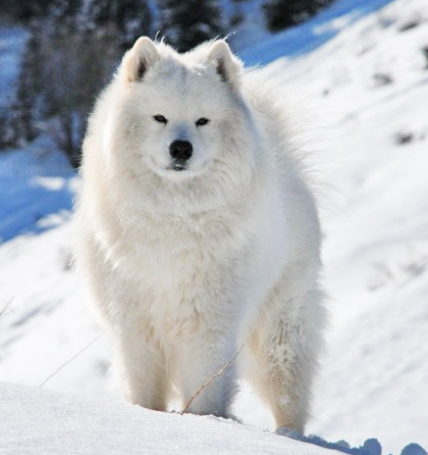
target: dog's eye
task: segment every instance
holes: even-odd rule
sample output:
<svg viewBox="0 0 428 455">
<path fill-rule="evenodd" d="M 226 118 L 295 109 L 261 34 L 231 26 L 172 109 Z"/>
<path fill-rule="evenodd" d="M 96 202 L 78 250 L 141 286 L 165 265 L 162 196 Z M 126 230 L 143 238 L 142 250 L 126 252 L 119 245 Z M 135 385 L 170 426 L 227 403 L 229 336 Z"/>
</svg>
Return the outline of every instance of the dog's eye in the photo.
<svg viewBox="0 0 428 455">
<path fill-rule="evenodd" d="M 196 126 L 202 126 L 207 124 L 208 122 L 209 124 L 209 119 L 202 117 L 203 118 L 199 118 L 196 122 Z"/>
<path fill-rule="evenodd" d="M 168 120 L 162 115 L 156 115 L 152 117 L 157 121 L 157 122 L 167 124 Z"/>
</svg>

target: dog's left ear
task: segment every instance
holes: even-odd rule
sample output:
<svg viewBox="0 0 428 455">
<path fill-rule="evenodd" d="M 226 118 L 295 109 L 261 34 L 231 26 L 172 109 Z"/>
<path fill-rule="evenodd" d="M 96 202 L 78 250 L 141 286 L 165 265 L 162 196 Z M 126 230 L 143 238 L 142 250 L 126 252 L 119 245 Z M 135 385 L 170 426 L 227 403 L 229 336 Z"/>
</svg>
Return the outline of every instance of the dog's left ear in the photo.
<svg viewBox="0 0 428 455">
<path fill-rule="evenodd" d="M 140 37 L 129 51 L 124 55 L 122 66 L 126 79 L 129 82 L 141 81 L 144 77 L 145 74 L 151 66 L 155 64 L 160 57 L 155 45 L 151 39 L 147 37 Z"/>
<path fill-rule="evenodd" d="M 218 40 L 213 43 L 208 52 L 208 62 L 213 65 L 214 65 L 217 72 L 222 79 L 230 84 L 233 88 L 237 88 L 239 85 L 243 64 L 238 58 L 234 56 L 228 44 L 223 40 Z"/>
</svg>

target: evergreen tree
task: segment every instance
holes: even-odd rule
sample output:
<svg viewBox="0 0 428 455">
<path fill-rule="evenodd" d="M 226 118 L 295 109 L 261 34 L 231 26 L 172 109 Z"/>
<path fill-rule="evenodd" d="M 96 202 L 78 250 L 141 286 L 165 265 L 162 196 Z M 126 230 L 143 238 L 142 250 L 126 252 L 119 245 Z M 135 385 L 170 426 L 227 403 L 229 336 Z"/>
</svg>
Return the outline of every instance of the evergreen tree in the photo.
<svg viewBox="0 0 428 455">
<path fill-rule="evenodd" d="M 1 0 L 0 5 L 0 13 L 6 14 L 8 16 L 15 18 L 24 22 L 30 22 L 34 19 L 40 18 L 46 15 L 49 6 L 50 0 L 33 0 L 29 1 L 5 0 Z"/>
<path fill-rule="evenodd" d="M 42 44 L 40 30 L 34 25 L 31 30 L 31 36 L 27 43 L 21 64 L 21 71 L 18 81 L 18 85 L 15 103 L 13 104 L 12 109 L 14 116 L 16 132 L 17 136 L 27 141 L 32 141 L 38 134 L 38 129 L 36 125 L 39 119 L 37 105 L 41 95 L 43 73 Z"/>
<path fill-rule="evenodd" d="M 215 38 L 224 34 L 223 21 L 222 23 L 221 12 L 216 0 L 190 0 L 186 1 L 178 0 L 160 0 L 162 31 L 169 43 L 181 52 L 187 51 L 204 41 Z"/>
<path fill-rule="evenodd" d="M 60 33 L 64 30 L 65 27 L 69 28 L 78 26 L 79 13 L 81 12 L 83 3 L 82 4 L 82 0 L 50 0 L 48 11 L 48 15 L 50 20 L 56 28 L 56 31 Z"/>
<path fill-rule="evenodd" d="M 150 36 L 151 34 L 151 25 L 152 19 L 149 7 L 145 0 L 119 0 L 117 10 L 117 16 L 116 21 L 121 39 L 119 43 L 120 47 L 125 50 L 131 47 L 138 38 L 143 35 Z"/>
<path fill-rule="evenodd" d="M 119 49 L 123 52 L 132 46 L 139 36 L 151 34 L 151 27 L 152 17 L 146 0 L 90 0 L 86 14 L 87 28 L 93 31 L 102 29 L 105 34 L 116 37 Z"/>
<path fill-rule="evenodd" d="M 106 36 L 90 35 L 74 32 L 70 29 L 67 33 L 53 34 L 44 43 L 44 71 L 46 83 L 42 89 L 43 109 L 43 116 L 48 126 L 47 130 L 60 149 L 65 153 L 73 167 L 78 167 L 80 162 L 81 146 L 86 126 L 87 115 L 91 110 L 97 95 L 108 80 L 116 62 L 117 50 L 115 42 L 109 41 Z"/>
<path fill-rule="evenodd" d="M 321 9 L 333 1 L 331 0 L 271 0 L 262 6 L 265 11 L 265 17 L 268 28 L 274 32 L 299 24 L 307 20 Z"/>
</svg>

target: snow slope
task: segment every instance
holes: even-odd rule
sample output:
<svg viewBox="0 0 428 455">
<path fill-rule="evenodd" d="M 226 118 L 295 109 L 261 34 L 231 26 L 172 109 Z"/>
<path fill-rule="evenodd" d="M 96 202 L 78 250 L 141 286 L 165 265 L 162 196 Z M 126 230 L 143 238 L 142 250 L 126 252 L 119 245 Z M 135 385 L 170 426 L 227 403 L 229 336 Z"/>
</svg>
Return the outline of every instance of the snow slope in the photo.
<svg viewBox="0 0 428 455">
<path fill-rule="evenodd" d="M 139 407 L 97 399 L 92 399 L 0 383 L 0 455 L 51 455 L 66 454 L 93 455 L 107 454 L 112 455 L 135 454 L 160 455 L 173 453 L 179 455 L 217 455 L 221 454 L 234 455 L 250 454 L 255 455 L 333 455 L 338 452 L 332 451 L 244 426 L 234 422 L 210 416 L 179 415 L 152 411 Z"/>
<path fill-rule="evenodd" d="M 295 57 L 314 50 L 328 41 L 343 29 L 367 15 L 376 11 L 391 2 L 391 0 L 337 0 L 307 22 L 274 35 L 263 33 L 260 23 L 253 18 L 248 25 L 237 32 L 236 43 L 241 44 L 240 35 L 242 33 L 247 45 L 244 44 L 244 48 L 239 54 L 246 63 L 250 65 L 266 64 L 285 55 Z M 257 15 L 256 11 L 253 4 L 253 16 Z M 259 4 L 258 18 L 262 15 Z"/>
<path fill-rule="evenodd" d="M 315 402 L 314 419 L 308 430 L 332 440 L 342 438 L 354 444 L 373 434 L 382 442 L 386 450 L 397 453 L 406 441 L 415 440 L 428 447 L 428 300 L 428 178 L 428 76 L 420 50 L 428 41 L 428 5 L 425 1 L 397 0 L 377 13 L 368 16 L 349 27 L 316 52 L 293 60 L 279 59 L 262 71 L 279 86 L 293 85 L 296 90 L 304 90 L 306 97 L 319 100 L 318 111 L 331 118 L 322 118 L 335 150 L 328 155 L 334 159 L 334 170 L 319 170 L 340 194 L 338 206 L 322 211 L 325 235 L 324 260 L 326 267 L 326 287 L 332 299 L 332 333 L 329 340 L 329 355 L 325 362 Z M 248 416 L 251 406 L 241 409 Z M 399 143 L 403 138 L 409 137 L 409 143 Z M 262 424 L 261 416 L 252 421 Z M 381 84 L 388 76 L 391 83 Z"/>
<path fill-rule="evenodd" d="M 308 99 L 315 107 L 308 119 L 300 105 L 292 105 L 291 113 L 303 121 L 308 136 L 306 149 L 315 150 L 319 180 L 328 182 L 321 198 L 324 235 L 325 286 L 331 297 L 332 324 L 328 350 L 315 397 L 313 418 L 307 430 L 330 440 L 344 439 L 356 447 L 372 436 L 379 439 L 386 453 L 399 453 L 409 441 L 428 447 L 428 233 L 428 71 L 420 49 L 428 43 L 428 4 L 426 0 L 396 0 L 376 11 L 383 2 L 363 0 L 358 16 L 345 6 L 355 7 L 357 0 L 340 0 L 334 5 L 338 14 L 323 22 L 324 30 L 335 30 L 316 50 L 306 54 L 307 47 L 289 57 L 278 58 L 260 71 L 287 98 Z M 69 265 L 72 243 L 72 230 L 65 214 L 55 218 L 43 219 L 12 231 L 11 237 L 29 227 L 34 233 L 12 239 L 0 246 L 0 312 L 5 308 L 0 318 L 0 379 L 38 386 L 59 367 L 71 359 L 44 387 L 93 396 L 114 396 L 108 385 L 108 346 L 88 314 L 78 281 Z M 13 188 L 28 195 L 28 208 L 37 200 L 46 207 L 46 213 L 56 213 L 59 208 L 46 199 L 57 188 L 70 192 L 74 184 L 62 166 L 52 165 L 48 180 L 40 180 L 51 189 L 36 197 L 30 185 L 44 169 L 36 152 L 20 179 L 12 179 L 3 166 L 8 162 L 18 170 L 25 154 L 0 155 L 0 226 L 3 221 L 5 201 L 15 205 L 13 193 L 5 196 L 4 189 Z M 300 29 L 302 46 L 305 29 L 299 27 L 261 42 L 241 52 L 249 62 L 268 61 L 286 53 L 286 45 Z M 272 429 L 270 418 L 252 397 L 251 391 L 245 390 L 238 399 L 237 410 L 246 423 Z M 9 222 L 20 224 L 28 212 L 24 209 Z M 59 223 L 55 229 L 41 231 L 40 227 Z"/>
<path fill-rule="evenodd" d="M 71 208 L 76 182 L 76 177 L 63 154 L 57 152 L 54 145 L 46 137 L 42 137 L 24 149 L 0 152 L 0 243 L 8 240 L 24 232 L 41 232 L 56 225 L 56 221 L 66 217 Z M 49 219 L 45 219 L 49 215 L 56 215 Z"/>
<path fill-rule="evenodd" d="M 6 243 L 0 249 L 0 282 L 1 296 L 0 311 L 4 311 L 0 319 L 0 379 L 37 386 L 61 365 L 99 335 L 99 331 L 95 326 L 95 322 L 85 306 L 79 283 L 70 267 L 72 230 L 69 222 L 38 235 L 29 234 Z M 48 383 L 49 387 L 66 391 L 73 391 L 89 395 L 108 394 L 106 372 L 108 347 L 104 338 L 99 340 L 85 353 Z"/>
</svg>

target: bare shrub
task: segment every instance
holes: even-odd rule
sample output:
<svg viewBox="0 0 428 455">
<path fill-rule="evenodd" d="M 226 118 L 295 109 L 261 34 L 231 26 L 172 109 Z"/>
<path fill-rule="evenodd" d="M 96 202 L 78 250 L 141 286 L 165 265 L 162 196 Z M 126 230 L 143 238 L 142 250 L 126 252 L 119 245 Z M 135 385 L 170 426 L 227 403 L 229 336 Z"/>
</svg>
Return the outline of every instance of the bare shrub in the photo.
<svg viewBox="0 0 428 455">
<path fill-rule="evenodd" d="M 413 132 L 408 130 L 401 130 L 395 134 L 395 141 L 397 145 L 405 145 L 410 143 L 414 141 L 415 137 Z"/>
<path fill-rule="evenodd" d="M 421 50 L 422 53 L 425 59 L 426 63 L 425 68 L 428 69 L 428 45 L 426 46 L 424 46 Z"/>
<path fill-rule="evenodd" d="M 401 32 L 405 32 L 412 29 L 416 28 L 424 22 L 424 18 L 420 15 L 414 15 L 403 22 L 399 28 L 400 33 Z"/>
<path fill-rule="evenodd" d="M 67 157 L 74 168 L 79 166 L 81 144 L 86 126 L 86 120 L 98 93 L 111 75 L 119 56 L 116 34 L 110 34 L 104 31 L 94 32 L 77 30 L 64 25 L 62 28 L 44 28 L 42 32 L 34 31 L 24 55 L 15 106 L 17 135 L 26 141 L 30 141 L 43 131 L 50 135 L 58 147 Z"/>
<path fill-rule="evenodd" d="M 378 72 L 373 75 L 374 82 L 377 87 L 389 85 L 393 83 L 394 81 L 391 75 L 387 74 L 389 73 Z"/>
<path fill-rule="evenodd" d="M 80 160 L 80 149 L 86 126 L 86 120 L 98 93 L 108 80 L 118 57 L 118 52 L 113 38 L 105 34 L 88 33 L 82 34 L 71 34 L 63 33 L 54 35 L 51 39 L 45 39 L 42 46 L 44 55 L 43 80 L 47 82 L 43 86 L 43 114 L 48 120 L 47 129 L 60 149 L 66 154 L 72 166 L 78 167 Z"/>
</svg>

